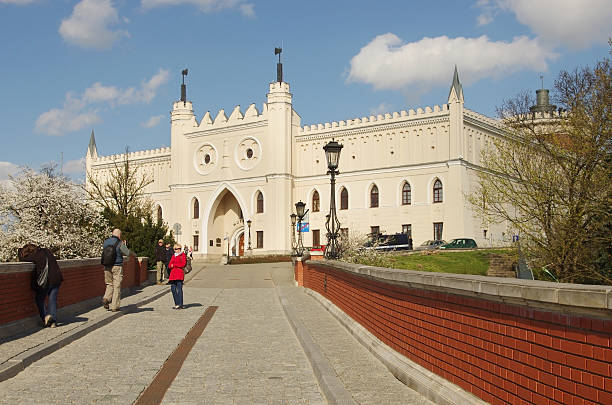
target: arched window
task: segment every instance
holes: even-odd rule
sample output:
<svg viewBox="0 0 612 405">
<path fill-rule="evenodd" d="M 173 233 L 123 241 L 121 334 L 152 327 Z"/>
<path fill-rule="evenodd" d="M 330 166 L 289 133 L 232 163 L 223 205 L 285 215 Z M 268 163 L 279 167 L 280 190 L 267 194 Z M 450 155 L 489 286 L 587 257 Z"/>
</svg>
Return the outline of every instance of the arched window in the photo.
<svg viewBox="0 0 612 405">
<path fill-rule="evenodd" d="M 402 205 L 410 205 L 411 203 L 411 187 L 409 183 L 405 182 L 402 188 Z"/>
<path fill-rule="evenodd" d="M 320 210 L 320 199 L 318 191 L 315 190 L 312 197 L 312 211 L 315 212 L 319 212 Z"/>
<path fill-rule="evenodd" d="M 264 199 L 263 194 L 259 191 L 258 191 L 256 199 L 257 202 L 256 213 L 263 213 L 264 211 Z"/>
<path fill-rule="evenodd" d="M 379 193 L 378 189 L 376 185 L 375 185 L 371 188 L 370 195 L 370 207 L 373 208 L 378 207 L 379 205 Z"/>
<path fill-rule="evenodd" d="M 193 219 L 199 219 L 199 202 L 197 198 L 194 198 L 193 205 Z"/>
<path fill-rule="evenodd" d="M 159 206 L 157 208 L 157 222 L 160 223 L 162 222 L 162 208 L 163 207 Z"/>
<path fill-rule="evenodd" d="M 347 210 L 348 208 L 348 192 L 346 188 L 344 188 L 341 190 L 340 197 L 340 209 L 343 210 Z"/>
<path fill-rule="evenodd" d="M 435 203 L 439 203 L 443 202 L 443 187 L 441 182 L 438 178 L 434 183 L 433 190 L 433 202 Z"/>
</svg>

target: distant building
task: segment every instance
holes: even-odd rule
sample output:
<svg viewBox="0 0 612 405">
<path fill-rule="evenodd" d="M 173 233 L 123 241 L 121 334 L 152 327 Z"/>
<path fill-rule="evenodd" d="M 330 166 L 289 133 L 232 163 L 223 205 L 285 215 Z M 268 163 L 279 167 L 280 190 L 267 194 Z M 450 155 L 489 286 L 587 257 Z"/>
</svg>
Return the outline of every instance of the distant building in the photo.
<svg viewBox="0 0 612 405">
<path fill-rule="evenodd" d="M 283 81 L 270 83 L 266 101 L 259 111 L 253 103 L 244 112 L 238 105 L 228 114 L 222 109 L 214 117 L 208 112 L 199 120 L 195 117 L 191 101 L 174 101 L 171 113 L 171 147 L 130 153 L 130 160 L 152 176 L 154 181 L 146 190 L 156 205 L 156 214 L 178 232 L 178 242 L 194 246 L 195 253 L 213 258 L 225 254 L 242 255 L 249 246 L 247 220 L 251 220 L 250 243 L 253 254 L 275 254 L 291 252 L 291 229 L 290 216 L 297 201 L 305 201 L 309 210 L 309 231 L 304 236 L 304 246 L 326 244 L 325 217 L 329 211 L 330 186 L 323 146 L 333 138 L 344 145 L 340 159 L 336 193 L 336 205 L 343 232 L 374 233 L 411 233 L 415 247 L 428 239 L 474 238 L 480 246 L 497 245 L 512 241 L 512 236 L 505 224 L 489 224 L 474 216 L 466 197 L 476 186 L 481 151 L 492 138 L 505 135 L 498 122 L 465 107 L 463 90 L 456 69 L 446 103 L 442 105 L 313 125 L 301 126 L 301 118 L 293 108 L 289 84 Z M 123 155 L 98 156 L 93 132 L 86 158 L 87 172 L 103 175 Z"/>
</svg>

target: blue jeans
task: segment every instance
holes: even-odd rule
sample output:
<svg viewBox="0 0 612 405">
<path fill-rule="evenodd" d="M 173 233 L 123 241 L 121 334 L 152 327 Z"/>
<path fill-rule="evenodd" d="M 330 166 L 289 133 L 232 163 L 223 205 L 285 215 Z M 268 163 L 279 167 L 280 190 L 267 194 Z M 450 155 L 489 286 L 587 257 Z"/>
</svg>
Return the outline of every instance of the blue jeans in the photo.
<svg viewBox="0 0 612 405">
<path fill-rule="evenodd" d="M 183 281 L 178 280 L 175 280 L 171 281 L 171 291 L 173 296 L 174 302 L 176 306 L 183 306 L 183 292 L 182 288 L 183 284 Z"/>
<path fill-rule="evenodd" d="M 45 289 L 36 292 L 36 296 L 35 298 L 39 313 L 40 316 L 43 321 L 46 315 L 51 315 L 53 321 L 57 320 L 57 297 L 59 289 L 59 286 Z M 45 306 L 45 299 L 47 295 L 49 296 L 48 305 L 49 306 Z"/>
</svg>

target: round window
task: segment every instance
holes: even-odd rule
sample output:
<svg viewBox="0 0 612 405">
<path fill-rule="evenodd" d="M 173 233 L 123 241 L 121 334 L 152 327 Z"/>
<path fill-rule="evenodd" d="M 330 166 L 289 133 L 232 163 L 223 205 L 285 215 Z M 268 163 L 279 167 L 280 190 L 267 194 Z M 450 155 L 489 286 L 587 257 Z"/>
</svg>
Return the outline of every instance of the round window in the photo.
<svg viewBox="0 0 612 405">
<path fill-rule="evenodd" d="M 204 156 L 204 160 L 205 164 L 209 164 L 211 160 L 211 158 L 209 154 L 207 154 Z"/>
<path fill-rule="evenodd" d="M 250 148 L 249 147 L 246 151 L 246 156 L 249 160 L 250 159 L 253 157 L 253 150 Z"/>
</svg>

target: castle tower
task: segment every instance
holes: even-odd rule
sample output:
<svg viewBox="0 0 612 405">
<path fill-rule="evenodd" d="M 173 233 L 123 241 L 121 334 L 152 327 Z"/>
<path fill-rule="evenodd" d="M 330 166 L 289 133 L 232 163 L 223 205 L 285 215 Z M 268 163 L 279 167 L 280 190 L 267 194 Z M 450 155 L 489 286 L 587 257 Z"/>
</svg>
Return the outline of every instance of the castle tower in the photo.
<svg viewBox="0 0 612 405">
<path fill-rule="evenodd" d="M 87 174 L 91 173 L 92 164 L 94 160 L 98 158 L 97 146 L 95 140 L 94 131 L 93 128 L 90 137 L 90 139 L 86 155 L 86 176 L 85 181 L 87 185 Z"/>
<path fill-rule="evenodd" d="M 173 162 L 180 162 L 184 157 L 188 155 L 190 151 L 184 150 L 186 146 L 184 142 L 180 142 L 187 128 L 191 129 L 197 125 L 192 103 L 186 99 L 186 87 L 184 80 L 187 73 L 187 69 L 182 71 L 183 82 L 181 85 L 181 97 L 179 101 L 174 102 L 170 115 L 171 115 L 171 158 Z M 184 165 L 177 164 L 172 167 L 170 179 L 170 184 L 176 184 L 181 183 L 181 179 L 185 178 L 186 173 L 183 173 L 184 169 Z"/>
<path fill-rule="evenodd" d="M 455 67 L 453 79 L 448 97 L 448 103 L 450 115 L 450 124 L 449 137 L 450 141 L 449 150 L 449 159 L 465 158 L 463 135 L 463 114 L 464 98 L 462 86 L 459 80 L 457 68 L 455 65 Z"/>
</svg>

